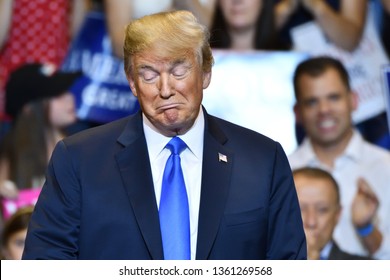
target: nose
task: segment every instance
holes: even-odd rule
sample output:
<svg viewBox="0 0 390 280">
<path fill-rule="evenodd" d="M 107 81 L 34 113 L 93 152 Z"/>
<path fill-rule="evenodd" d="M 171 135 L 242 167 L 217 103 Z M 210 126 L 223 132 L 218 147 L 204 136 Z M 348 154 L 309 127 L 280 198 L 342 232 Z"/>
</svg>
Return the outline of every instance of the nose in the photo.
<svg viewBox="0 0 390 280">
<path fill-rule="evenodd" d="M 319 111 L 324 114 L 324 113 L 328 113 L 330 109 L 329 102 L 325 100 L 323 100 L 319 102 Z"/>
<path fill-rule="evenodd" d="M 304 225 L 305 227 L 311 229 L 316 228 L 317 224 L 317 216 L 314 210 L 307 209 L 306 210 L 302 212 L 302 216 Z"/>
<path fill-rule="evenodd" d="M 170 82 L 170 78 L 169 74 L 165 73 L 162 73 L 160 76 L 158 85 L 159 91 L 160 96 L 163 98 L 169 98 L 172 94 L 172 92 Z"/>
</svg>

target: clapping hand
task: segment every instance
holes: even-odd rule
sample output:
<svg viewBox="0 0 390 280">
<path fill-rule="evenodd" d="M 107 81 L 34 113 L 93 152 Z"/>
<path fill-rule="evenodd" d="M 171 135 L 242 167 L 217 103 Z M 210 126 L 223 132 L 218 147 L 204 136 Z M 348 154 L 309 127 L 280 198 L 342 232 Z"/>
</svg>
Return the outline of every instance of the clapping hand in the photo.
<svg viewBox="0 0 390 280">
<path fill-rule="evenodd" d="M 358 189 L 352 203 L 352 221 L 355 227 L 359 228 L 363 227 L 372 222 L 378 208 L 379 202 L 377 197 L 370 186 L 367 181 L 362 178 L 359 178 L 358 183 Z"/>
</svg>

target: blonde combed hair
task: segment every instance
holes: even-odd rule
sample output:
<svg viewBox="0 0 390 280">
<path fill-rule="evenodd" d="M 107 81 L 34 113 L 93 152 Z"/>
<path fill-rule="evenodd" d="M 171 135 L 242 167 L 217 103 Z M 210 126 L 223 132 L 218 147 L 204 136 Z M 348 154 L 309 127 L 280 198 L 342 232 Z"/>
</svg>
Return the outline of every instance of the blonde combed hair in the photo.
<svg viewBox="0 0 390 280">
<path fill-rule="evenodd" d="M 214 62 L 211 49 L 209 43 L 210 34 L 207 28 L 199 23 L 194 15 L 188 11 L 173 11 L 169 12 L 163 12 L 145 16 L 128 24 L 125 29 L 124 52 L 124 67 L 127 76 L 131 74 L 131 57 L 145 51 L 153 50 L 154 53 L 163 58 L 179 58 L 186 57 L 189 53 L 194 52 L 204 72 L 211 72 L 211 68 Z"/>
</svg>

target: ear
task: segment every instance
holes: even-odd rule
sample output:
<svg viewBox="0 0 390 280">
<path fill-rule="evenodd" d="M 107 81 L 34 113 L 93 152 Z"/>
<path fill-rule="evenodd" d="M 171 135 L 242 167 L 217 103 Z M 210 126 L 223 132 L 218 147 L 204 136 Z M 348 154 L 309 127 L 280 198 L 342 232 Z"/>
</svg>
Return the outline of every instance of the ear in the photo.
<svg viewBox="0 0 390 280">
<path fill-rule="evenodd" d="M 336 214 L 336 220 L 338 224 L 342 211 L 342 206 L 340 205 L 338 210 Z"/>
<path fill-rule="evenodd" d="M 133 78 L 131 73 L 130 73 L 126 75 L 126 77 L 128 81 L 130 88 L 134 96 L 137 97 L 137 92 L 134 79 Z"/>
<path fill-rule="evenodd" d="M 203 72 L 203 89 L 205 89 L 209 86 L 211 79 L 211 71 L 209 72 Z"/>
<path fill-rule="evenodd" d="M 301 123 L 301 115 L 299 111 L 299 105 L 296 103 L 295 102 L 293 109 L 295 117 L 296 123 L 302 124 Z"/>
<path fill-rule="evenodd" d="M 353 91 L 351 91 L 350 100 L 351 98 L 351 107 L 354 112 L 357 109 L 359 101 L 358 100 L 359 98 L 357 93 Z"/>
</svg>

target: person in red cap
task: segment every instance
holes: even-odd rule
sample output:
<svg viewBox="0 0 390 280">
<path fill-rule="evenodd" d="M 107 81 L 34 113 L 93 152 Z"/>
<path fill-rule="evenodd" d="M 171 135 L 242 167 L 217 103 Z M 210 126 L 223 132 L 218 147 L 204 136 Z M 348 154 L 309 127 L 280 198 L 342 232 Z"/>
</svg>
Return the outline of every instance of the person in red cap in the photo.
<svg viewBox="0 0 390 280">
<path fill-rule="evenodd" d="M 12 72 L 6 86 L 6 113 L 13 118 L 11 128 L 2 140 L 0 148 L 0 194 L 2 198 L 10 198 L 17 199 L 18 193 L 22 190 L 41 187 L 47 163 L 56 142 L 64 137 L 64 129 L 76 121 L 75 104 L 73 94 L 68 90 L 81 74 L 80 72 L 66 73 L 56 71 L 56 67 L 51 64 L 32 63 L 24 65 Z"/>
</svg>

